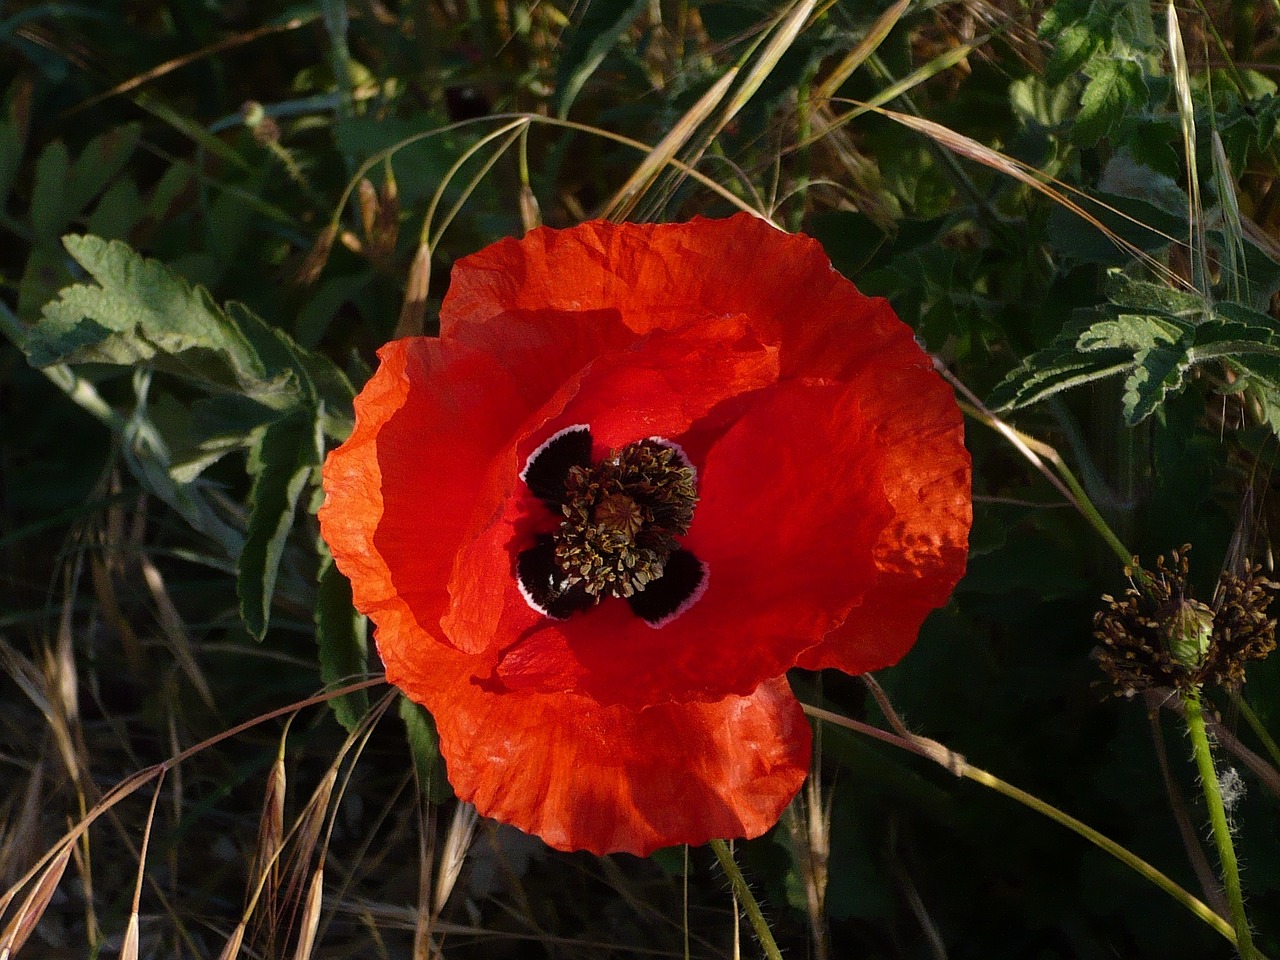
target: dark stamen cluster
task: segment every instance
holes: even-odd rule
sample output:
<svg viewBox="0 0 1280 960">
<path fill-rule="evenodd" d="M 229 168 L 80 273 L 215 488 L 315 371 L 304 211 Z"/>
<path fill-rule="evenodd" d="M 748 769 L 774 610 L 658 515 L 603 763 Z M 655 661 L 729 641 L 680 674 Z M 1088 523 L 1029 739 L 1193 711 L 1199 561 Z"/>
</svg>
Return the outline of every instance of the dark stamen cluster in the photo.
<svg viewBox="0 0 1280 960">
<path fill-rule="evenodd" d="M 1160 557 L 1155 572 L 1142 571 L 1143 589 L 1132 585 L 1121 598 L 1103 595 L 1105 607 L 1094 616 L 1095 638 L 1103 644 L 1098 656 L 1099 663 L 1122 697 L 1152 687 L 1190 688 L 1208 684 L 1237 688 L 1245 682 L 1244 667 L 1248 661 L 1262 659 L 1274 649 L 1276 621 L 1266 613 L 1280 585 L 1264 578 L 1259 565 L 1246 565 L 1243 575 L 1222 574 L 1211 607 L 1192 598 L 1188 582 L 1190 545 L 1171 552 L 1170 560 Z"/>
<path fill-rule="evenodd" d="M 653 440 L 642 440 L 630 444 L 593 466 L 571 466 L 565 479 L 565 498 L 561 508 L 565 518 L 554 535 L 555 558 L 568 586 L 580 584 L 592 597 L 630 597 L 663 575 L 668 558 L 679 547 L 676 538 L 688 532 L 697 500 L 695 473 L 675 448 Z"/>
</svg>

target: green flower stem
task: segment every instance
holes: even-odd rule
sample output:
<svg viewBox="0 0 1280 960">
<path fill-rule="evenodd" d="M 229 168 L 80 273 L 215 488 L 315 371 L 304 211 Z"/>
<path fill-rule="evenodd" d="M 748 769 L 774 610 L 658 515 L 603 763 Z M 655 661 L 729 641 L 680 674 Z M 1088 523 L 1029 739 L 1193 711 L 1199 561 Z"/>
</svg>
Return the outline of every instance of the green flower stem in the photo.
<svg viewBox="0 0 1280 960">
<path fill-rule="evenodd" d="M 1228 923 L 1208 906 L 1156 868 L 1111 839 L 1061 810 L 981 769 L 969 765 L 963 757 L 931 739 L 914 735 L 900 735 L 804 703 L 803 709 L 809 716 L 855 731 L 917 754 L 938 763 L 957 776 L 972 780 L 1024 805 L 1066 827 L 1097 846 L 1167 893 L 1193 914 L 1233 944 L 1237 944 L 1237 933 Z M 1255 951 L 1247 955 L 1247 960 L 1262 960 Z"/>
<path fill-rule="evenodd" d="M 1191 687 L 1181 691 L 1187 725 L 1215 840 L 1218 851 L 1224 887 L 1235 929 L 1237 950 L 1242 960 L 1255 960 L 1258 956 L 1253 945 L 1248 920 L 1245 912 L 1236 856 L 1217 777 L 1202 710 L 1199 688 Z"/>
<path fill-rule="evenodd" d="M 726 842 L 720 839 L 713 839 L 710 844 L 744 909 L 767 958 L 771 960 L 782 960 L 782 956 L 758 903 L 751 891 Z"/>
</svg>

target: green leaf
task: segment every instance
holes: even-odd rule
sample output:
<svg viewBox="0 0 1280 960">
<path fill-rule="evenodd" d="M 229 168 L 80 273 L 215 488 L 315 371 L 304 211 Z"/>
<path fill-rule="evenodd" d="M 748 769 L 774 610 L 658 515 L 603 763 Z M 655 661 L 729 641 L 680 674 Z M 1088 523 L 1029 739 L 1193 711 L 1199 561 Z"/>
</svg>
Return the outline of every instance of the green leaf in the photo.
<svg viewBox="0 0 1280 960">
<path fill-rule="evenodd" d="M 73 216 L 84 209 L 120 172 L 133 153 L 141 134 L 141 127 L 137 124 L 128 124 L 97 136 L 88 144 L 72 164 L 64 189 L 66 193 L 68 208 Z"/>
<path fill-rule="evenodd" d="M 243 304 L 227 303 L 227 314 L 243 330 L 270 373 L 276 375 L 292 374 L 310 405 L 324 406 L 327 419 L 351 420 L 355 389 L 346 374 L 324 354 L 304 348 L 283 329 L 269 325 Z M 327 427 L 325 432 L 334 435 Z"/>
<path fill-rule="evenodd" d="M 1181 290 L 1162 284 L 1131 279 L 1122 271 L 1112 269 L 1108 274 L 1105 289 L 1108 299 L 1116 305 L 1144 311 L 1158 311 L 1177 317 L 1183 317 L 1194 320 L 1201 319 L 1207 308 L 1204 298 L 1198 292 Z"/>
<path fill-rule="evenodd" d="M 1085 23 L 1073 23 L 1062 29 L 1055 39 L 1045 69 L 1045 79 L 1050 86 L 1057 86 L 1086 64 L 1086 63 L 1103 44 L 1103 38 Z"/>
<path fill-rule="evenodd" d="M 263 430 L 251 451 L 249 469 L 254 478 L 249 497 L 250 509 L 245 542 L 238 564 L 237 592 L 246 629 L 255 639 L 262 640 L 269 623 L 270 606 L 287 537 L 292 527 L 299 497 L 321 461 L 323 448 L 316 419 L 300 411 L 271 424 Z"/>
<path fill-rule="evenodd" d="M 191 483 L 207 468 L 233 450 L 252 445 L 257 434 L 280 416 L 279 412 L 244 396 L 231 394 L 207 398 L 190 403 L 190 416 L 186 431 L 180 442 L 173 444 L 169 473 L 178 483 Z"/>
<path fill-rule="evenodd" d="M 1118 318 L 1095 323 L 1082 333 L 1076 343 L 1077 349 L 1087 352 L 1110 349 L 1124 350 L 1133 353 L 1144 350 L 1157 349 L 1179 342 L 1190 328 L 1163 317 L 1152 315 L 1121 314 Z"/>
<path fill-rule="evenodd" d="M 556 115 L 562 119 L 566 116 L 574 100 L 591 75 L 600 65 L 611 48 L 615 46 L 623 34 L 646 7 L 646 0 L 591 0 L 585 7 L 585 11 L 573 28 L 560 61 L 557 79 Z"/>
<path fill-rule="evenodd" d="M 1092 194 L 1099 204 L 1083 204 L 1089 213 L 1119 238 L 1148 253 L 1162 250 L 1186 235 L 1186 216 L 1176 216 L 1152 202 L 1127 196 L 1096 191 Z M 1121 248 L 1097 227 L 1063 208 L 1056 205 L 1050 215 L 1050 246 L 1075 262 L 1120 266 L 1132 261 L 1133 255 L 1127 250 Z"/>
<path fill-rule="evenodd" d="M 988 403 L 995 410 L 1011 410 L 1027 406 L 1069 389 L 1132 370 L 1134 363 L 1132 356 L 1125 351 L 1098 351 L 1084 357 L 1073 349 L 1057 347 L 1036 352 L 1019 368 L 1011 372 L 993 391 Z"/>
<path fill-rule="evenodd" d="M 137 186 L 126 177 L 117 180 L 108 188 L 85 221 L 88 232 L 108 239 L 125 237 L 141 219 L 144 208 Z"/>
<path fill-rule="evenodd" d="M 70 167 L 69 157 L 65 146 L 59 141 L 55 141 L 41 152 L 36 163 L 29 215 L 38 241 L 52 244 L 64 230 L 69 222 L 71 214 L 66 193 L 66 188 Z"/>
<path fill-rule="evenodd" d="M 1136 365 L 1125 382 L 1122 400 L 1122 412 L 1127 423 L 1132 427 L 1154 412 L 1167 396 L 1182 390 L 1186 371 L 1191 367 L 1191 362 L 1184 348 L 1171 349 L 1159 347 L 1141 351 L 1135 358 Z"/>
<path fill-rule="evenodd" d="M 94 236 L 71 236 L 63 239 L 66 248 L 98 284 L 66 287 L 44 308 L 42 321 L 30 331 L 25 345 L 30 363 L 41 367 L 59 363 L 101 363 L 130 367 L 146 365 L 196 383 L 210 391 L 243 393 L 278 410 L 295 405 L 300 397 L 298 380 L 288 367 L 268 368 L 239 324 L 222 312 L 202 287 L 193 288 L 162 263 L 142 257 L 121 241 L 106 241 Z"/>
<path fill-rule="evenodd" d="M 318 652 L 322 678 L 327 685 L 364 676 L 368 669 L 368 653 L 365 618 L 353 609 L 350 583 L 336 567 L 325 543 L 319 539 L 320 562 L 315 617 Z M 350 733 L 369 711 L 368 691 L 361 690 L 329 700 L 329 704 L 340 724 Z"/>
<path fill-rule="evenodd" d="M 1075 126 L 1075 138 L 1081 145 L 1090 146 L 1115 132 L 1125 120 L 1134 116 L 1148 104 L 1149 94 L 1141 65 L 1131 60 L 1101 57 L 1093 59 L 1086 72 L 1091 77 L 1081 96 L 1081 108 Z"/>
<path fill-rule="evenodd" d="M 420 787 L 424 795 L 433 802 L 441 802 L 449 797 L 450 791 L 445 775 L 443 760 L 439 751 L 439 740 L 433 720 L 427 710 L 402 695 L 399 704 L 399 713 L 405 725 L 412 761 L 415 767 Z"/>
</svg>

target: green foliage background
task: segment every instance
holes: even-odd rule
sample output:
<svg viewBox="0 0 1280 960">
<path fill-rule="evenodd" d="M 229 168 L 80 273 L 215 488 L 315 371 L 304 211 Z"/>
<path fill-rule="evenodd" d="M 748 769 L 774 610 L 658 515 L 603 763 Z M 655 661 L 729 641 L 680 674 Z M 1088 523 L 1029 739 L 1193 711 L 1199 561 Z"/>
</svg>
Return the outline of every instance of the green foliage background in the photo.
<svg viewBox="0 0 1280 960">
<path fill-rule="evenodd" d="M 564 226 L 602 213 L 654 220 L 732 213 L 730 196 L 822 241 L 837 267 L 869 294 L 883 295 L 981 405 L 1058 450 L 1123 544 L 1145 560 L 1190 542 L 1197 594 L 1208 601 L 1220 570 L 1274 558 L 1273 468 L 1280 430 L 1279 7 L 1268 0 L 1224 0 L 1177 8 L 1190 71 L 1179 81 L 1168 49 L 1165 8 L 1131 0 L 768 3 L 740 0 L 538 3 L 514 0 L 313 0 L 299 3 L 101 0 L 92 4 L 0 3 L 0 647 L 0 874 L 11 884 L 116 782 L 211 735 L 378 666 L 315 527 L 317 465 L 350 428 L 351 402 L 381 343 L 435 315 L 452 260 L 537 221 Z M 878 679 L 911 727 L 1099 829 L 1204 898 L 1187 844 L 1213 865 L 1185 735 L 1169 697 L 1112 699 L 1090 657 L 1097 597 L 1127 585 L 1115 553 L 1014 447 L 978 415 L 969 421 L 977 501 L 970 568 L 951 605 L 930 619 L 914 652 Z M 883 744 L 823 724 L 820 799 L 738 853 L 789 956 L 1048 958 L 1230 956 L 1231 946 L 1177 903 L 1085 841 L 1010 801 Z M 732 956 L 731 899 L 708 851 L 665 851 L 649 861 L 564 855 L 483 822 L 433 934 L 447 957 Z M 409 956 L 420 893 L 420 834 L 443 839 L 455 806 L 441 777 L 429 718 L 408 705 L 376 726 L 336 807 L 318 956 Z M 280 723 L 270 723 L 202 752 L 165 780 L 144 872 L 142 955 L 218 956 L 240 916 Z M 140 793 L 97 824 L 27 950 L 37 956 L 112 955 L 128 923 L 147 803 Z M 1226 749 L 1247 790 L 1232 811 L 1258 948 L 1280 957 L 1280 797 Z M 372 701 L 363 691 L 298 715 L 284 752 L 291 824 Z M 802 700 L 884 725 L 864 686 L 842 675 L 792 677 Z M 247 939 L 256 956 L 292 955 L 302 889 L 286 884 Z M 631 181 L 654 146 L 720 82 L 729 82 L 674 155 L 702 181 L 669 164 Z M 805 837 L 829 807 L 829 882 L 821 911 L 805 896 Z M 1243 694 L 1264 728 L 1280 734 L 1280 665 L 1256 665 Z M 1267 746 L 1224 695 L 1210 696 L 1254 755 Z M 430 282 L 413 268 L 422 240 L 430 242 Z"/>
</svg>

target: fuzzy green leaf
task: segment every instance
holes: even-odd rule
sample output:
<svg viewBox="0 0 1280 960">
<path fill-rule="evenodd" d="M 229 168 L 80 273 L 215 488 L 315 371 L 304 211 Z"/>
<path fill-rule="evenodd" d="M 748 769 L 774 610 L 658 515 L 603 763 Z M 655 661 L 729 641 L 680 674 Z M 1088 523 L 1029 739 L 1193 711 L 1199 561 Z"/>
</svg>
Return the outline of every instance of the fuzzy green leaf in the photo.
<svg viewBox="0 0 1280 960">
<path fill-rule="evenodd" d="M 204 289 L 192 286 L 160 262 L 143 258 L 124 243 L 91 236 L 71 236 L 63 239 L 68 250 L 98 284 L 80 284 L 65 288 L 44 308 L 42 321 L 31 330 L 24 345 L 31 363 L 41 367 L 59 363 L 101 363 L 129 367 L 143 365 L 179 376 L 212 391 L 242 393 L 277 409 L 293 406 L 300 398 L 298 379 L 288 366 L 266 365 L 257 351 L 269 338 L 252 343 L 242 326 L 217 307 Z"/>
<path fill-rule="evenodd" d="M 1106 282 L 1106 293 L 1110 301 L 1119 306 L 1150 312 L 1156 311 L 1192 320 L 1200 320 L 1207 309 L 1207 305 L 1200 293 L 1175 289 L 1163 284 L 1131 279 L 1119 270 L 1110 270 Z"/>
<path fill-rule="evenodd" d="M 244 547 L 238 562 L 237 593 L 246 630 L 256 639 L 262 640 L 269 623 L 270 606 L 287 537 L 293 525 L 298 498 L 322 460 L 323 446 L 316 419 L 299 412 L 272 423 L 260 433 L 250 455 L 249 468 L 254 478 L 249 497 L 250 510 Z"/>
<path fill-rule="evenodd" d="M 1036 352 L 1028 358 L 1022 366 L 1012 372 L 993 390 L 988 402 L 993 409 L 1004 411 L 1026 407 L 1063 391 L 1131 370 L 1134 364 L 1131 354 L 1125 351 L 1098 351 L 1085 356 L 1069 348 L 1056 347 Z"/>
<path fill-rule="evenodd" d="M 1174 348 L 1160 347 L 1140 351 L 1135 357 L 1135 366 L 1125 382 L 1122 400 L 1122 412 L 1125 420 L 1131 427 L 1151 415 L 1168 396 L 1182 390 L 1186 371 L 1191 367 L 1191 361 L 1185 349 L 1179 346 Z"/>
<path fill-rule="evenodd" d="M 1135 353 L 1143 350 L 1158 349 L 1177 343 L 1190 328 L 1179 324 L 1170 319 L 1154 315 L 1122 314 L 1115 319 L 1102 321 L 1093 324 L 1081 334 L 1076 343 L 1077 349 L 1086 352 L 1113 349 Z"/>
<path fill-rule="evenodd" d="M 1147 106 L 1149 95 L 1141 64 L 1130 60 L 1100 57 L 1093 60 L 1086 71 L 1090 78 L 1081 96 L 1081 107 L 1075 127 L 1075 138 L 1081 145 L 1090 146 L 1116 131 L 1126 119 L 1131 117 Z"/>
<path fill-rule="evenodd" d="M 1059 85 L 1071 75 L 1084 66 L 1103 44 L 1103 37 L 1086 23 L 1077 22 L 1065 26 L 1054 39 L 1048 62 L 1045 68 L 1045 77 L 1048 84 L 1055 86 Z"/>
</svg>

